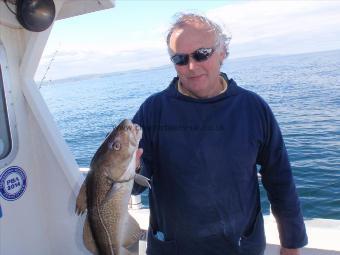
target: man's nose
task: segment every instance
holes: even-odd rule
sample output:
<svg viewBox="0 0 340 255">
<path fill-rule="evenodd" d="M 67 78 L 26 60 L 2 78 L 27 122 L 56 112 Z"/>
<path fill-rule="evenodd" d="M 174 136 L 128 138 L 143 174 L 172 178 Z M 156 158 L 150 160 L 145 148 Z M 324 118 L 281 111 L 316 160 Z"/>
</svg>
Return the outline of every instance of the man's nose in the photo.
<svg viewBox="0 0 340 255">
<path fill-rule="evenodd" d="M 195 60 L 190 56 L 189 59 L 188 64 L 188 68 L 191 70 L 195 69 L 197 66 L 198 62 Z"/>
</svg>

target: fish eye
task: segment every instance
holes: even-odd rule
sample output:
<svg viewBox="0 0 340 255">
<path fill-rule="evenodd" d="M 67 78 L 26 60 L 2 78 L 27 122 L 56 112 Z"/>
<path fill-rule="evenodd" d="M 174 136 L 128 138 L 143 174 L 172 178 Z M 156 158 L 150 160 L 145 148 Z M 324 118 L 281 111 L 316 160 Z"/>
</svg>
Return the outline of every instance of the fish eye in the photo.
<svg viewBox="0 0 340 255">
<path fill-rule="evenodd" d="M 117 142 L 113 144 L 113 149 L 116 150 L 120 150 L 121 146 L 122 145 L 118 142 Z"/>
<path fill-rule="evenodd" d="M 121 146 L 122 145 L 118 142 L 109 142 L 108 145 L 108 149 L 111 150 L 120 150 Z"/>
</svg>

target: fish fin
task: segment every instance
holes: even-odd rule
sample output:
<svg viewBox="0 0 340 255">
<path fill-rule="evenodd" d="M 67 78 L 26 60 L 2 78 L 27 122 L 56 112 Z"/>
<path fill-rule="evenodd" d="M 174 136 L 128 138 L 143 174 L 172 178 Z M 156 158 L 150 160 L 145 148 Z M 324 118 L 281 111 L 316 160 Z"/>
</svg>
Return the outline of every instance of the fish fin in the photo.
<svg viewBox="0 0 340 255">
<path fill-rule="evenodd" d="M 113 182 L 111 189 L 108 191 L 102 203 L 104 204 L 109 201 L 118 190 L 122 187 L 121 183 L 115 183 Z"/>
<path fill-rule="evenodd" d="M 137 221 L 129 214 L 128 215 L 124 228 L 124 232 L 122 233 L 123 237 L 123 247 L 127 249 L 128 249 L 133 246 L 137 243 L 138 245 L 139 240 L 143 233 L 143 231 L 141 230 L 139 225 Z"/>
<path fill-rule="evenodd" d="M 99 254 L 98 249 L 95 242 L 91 228 L 89 222 L 88 215 L 84 223 L 83 234 L 83 239 L 85 247 L 91 252 L 95 255 L 97 255 Z"/>
<path fill-rule="evenodd" d="M 126 249 L 128 252 L 128 254 L 135 255 L 139 255 L 139 241 L 130 246 Z"/>
<path fill-rule="evenodd" d="M 76 201 L 75 213 L 78 215 L 81 215 L 86 211 L 87 207 L 87 201 L 86 186 L 86 182 L 84 181 L 81 187 L 78 195 Z"/>
<path fill-rule="evenodd" d="M 138 242 L 134 244 L 133 245 L 126 249 L 124 248 L 120 250 L 120 252 L 121 250 L 120 255 L 139 255 L 139 242 Z"/>
<path fill-rule="evenodd" d="M 117 253 L 120 255 L 139 255 L 138 251 L 138 247 L 137 246 L 137 251 L 132 251 L 132 252 L 129 250 L 123 247 L 121 247 Z"/>
<path fill-rule="evenodd" d="M 135 174 L 134 181 L 141 186 L 147 187 L 151 189 L 150 180 L 150 179 L 144 176 L 139 174 Z"/>
</svg>

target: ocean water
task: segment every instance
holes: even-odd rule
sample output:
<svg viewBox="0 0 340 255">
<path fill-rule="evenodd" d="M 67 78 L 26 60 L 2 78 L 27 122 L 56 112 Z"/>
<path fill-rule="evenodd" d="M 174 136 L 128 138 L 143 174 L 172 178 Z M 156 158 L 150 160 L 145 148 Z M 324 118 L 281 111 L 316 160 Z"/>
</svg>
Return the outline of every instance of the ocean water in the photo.
<svg viewBox="0 0 340 255">
<path fill-rule="evenodd" d="M 304 216 L 308 218 L 325 218 L 340 219 L 340 50 L 334 51 L 285 56 L 266 56 L 242 59 L 236 59 L 226 60 L 222 69 L 242 87 L 252 90 L 262 96 L 270 105 L 280 125 L 288 152 Z M 115 73 L 59 82 L 51 82 L 44 86 L 40 90 L 43 96 L 76 160 L 81 167 L 88 167 L 92 156 L 109 131 L 124 118 L 131 118 L 138 109 L 140 104 L 150 95 L 167 87 L 175 72 L 172 66 L 163 66 L 156 69 Z M 261 200 L 264 213 L 269 213 L 269 205 L 265 193 L 261 185 Z M 142 194 L 143 203 L 147 206 L 147 194 Z"/>
</svg>

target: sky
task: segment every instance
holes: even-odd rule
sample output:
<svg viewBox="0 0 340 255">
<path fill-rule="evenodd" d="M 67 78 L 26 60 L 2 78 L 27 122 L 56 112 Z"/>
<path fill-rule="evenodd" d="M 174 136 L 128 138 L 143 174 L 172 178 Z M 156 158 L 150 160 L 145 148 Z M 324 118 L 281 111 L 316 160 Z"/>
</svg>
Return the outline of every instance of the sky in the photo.
<svg viewBox="0 0 340 255">
<path fill-rule="evenodd" d="M 174 20 L 174 15 L 179 12 L 193 12 L 206 15 L 223 27 L 226 32 L 232 36 L 229 59 L 265 55 L 283 55 L 340 49 L 340 1 L 300 1 L 296 0 L 274 1 L 255 0 L 249 1 L 195 0 L 116 0 L 114 8 L 67 19 L 56 21 L 53 27 L 38 68 L 35 79 L 48 81 L 84 75 L 116 72 L 139 69 L 146 69 L 171 64 L 167 51 L 165 39 L 169 26 Z"/>
</svg>

